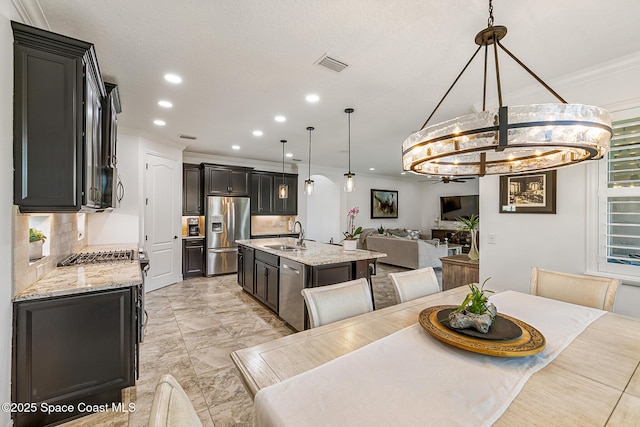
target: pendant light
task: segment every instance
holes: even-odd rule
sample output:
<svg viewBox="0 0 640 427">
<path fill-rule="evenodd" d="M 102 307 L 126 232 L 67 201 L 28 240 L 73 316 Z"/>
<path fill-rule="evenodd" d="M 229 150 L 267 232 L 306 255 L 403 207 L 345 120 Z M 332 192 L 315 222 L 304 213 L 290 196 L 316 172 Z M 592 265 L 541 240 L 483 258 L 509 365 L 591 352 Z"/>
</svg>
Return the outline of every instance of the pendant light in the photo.
<svg viewBox="0 0 640 427">
<path fill-rule="evenodd" d="M 285 182 L 284 171 L 284 163 L 285 157 L 284 144 L 288 141 L 284 140 L 281 140 L 282 146 L 282 182 L 279 186 L 278 194 L 280 199 L 287 199 L 288 197 L 288 186 Z"/>
<path fill-rule="evenodd" d="M 610 114 L 600 107 L 577 104 L 569 104 L 500 43 L 507 33 L 506 26 L 493 26 L 493 1 L 489 0 L 488 27 L 478 33 L 475 38 L 477 49 L 435 108 L 420 130 L 407 138 L 402 145 L 403 170 L 422 174 L 448 176 L 523 173 L 532 171 L 552 169 L 577 163 L 585 160 L 601 158 L 608 150 L 612 133 Z M 427 127 L 428 122 L 458 81 L 483 46 L 484 48 L 484 74 L 483 111 L 459 117 Z M 498 57 L 498 46 L 502 50 L 561 102 L 507 107 L 503 105 Z M 486 97 L 488 53 L 492 44 L 497 84 L 498 108 L 486 110 Z"/>
<path fill-rule="evenodd" d="M 311 156 L 311 133 L 314 129 L 314 127 L 308 127 L 305 129 L 309 131 L 309 169 L 308 178 L 305 182 L 304 193 L 308 195 L 312 195 L 314 188 L 314 182 L 311 178 L 310 170 Z"/>
<path fill-rule="evenodd" d="M 351 152 L 350 145 L 350 117 L 354 110 L 353 108 L 348 108 L 344 110 L 348 115 L 348 131 L 349 129 L 348 138 L 348 142 L 349 146 L 348 151 L 348 173 L 343 175 L 345 176 L 344 185 L 344 192 L 353 192 L 355 189 L 355 174 L 351 172 L 350 167 L 350 156 Z"/>
</svg>

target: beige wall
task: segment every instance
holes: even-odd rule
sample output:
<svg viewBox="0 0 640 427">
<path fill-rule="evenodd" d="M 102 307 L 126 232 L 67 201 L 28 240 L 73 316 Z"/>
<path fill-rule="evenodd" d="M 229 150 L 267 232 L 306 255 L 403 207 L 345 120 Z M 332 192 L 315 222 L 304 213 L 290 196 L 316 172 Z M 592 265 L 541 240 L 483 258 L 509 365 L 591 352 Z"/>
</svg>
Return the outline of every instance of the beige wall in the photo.
<svg viewBox="0 0 640 427">
<path fill-rule="evenodd" d="M 19 213 L 18 209 L 14 207 L 13 212 L 14 234 L 13 261 L 14 283 L 13 295 L 17 294 L 54 269 L 57 263 L 72 253 L 77 251 L 86 245 L 87 239 L 86 215 L 81 216 L 85 222 L 85 232 L 82 239 L 78 239 L 78 214 L 48 214 L 48 232 L 46 233 L 49 252 L 48 255 L 34 262 L 29 261 L 29 233 L 30 215 Z"/>
</svg>

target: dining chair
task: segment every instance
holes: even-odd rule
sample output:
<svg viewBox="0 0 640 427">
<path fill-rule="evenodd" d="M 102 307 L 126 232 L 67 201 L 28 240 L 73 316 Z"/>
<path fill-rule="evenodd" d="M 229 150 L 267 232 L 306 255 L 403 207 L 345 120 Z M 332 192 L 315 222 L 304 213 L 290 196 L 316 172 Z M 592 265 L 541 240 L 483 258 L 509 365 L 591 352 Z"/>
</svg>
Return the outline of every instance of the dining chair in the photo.
<svg viewBox="0 0 640 427">
<path fill-rule="evenodd" d="M 354 280 L 331 285 L 310 288 L 304 288 L 301 292 L 306 304 L 309 315 L 310 324 L 311 328 L 334 322 L 365 313 L 373 311 L 372 296 L 368 281 L 364 278 Z"/>
<path fill-rule="evenodd" d="M 403 272 L 389 273 L 388 276 L 391 280 L 396 297 L 397 304 L 442 291 L 441 290 L 436 274 L 432 267 L 427 267 L 421 269 L 411 270 Z"/>
<path fill-rule="evenodd" d="M 583 275 L 552 271 L 541 269 L 537 267 L 533 267 L 531 271 L 530 290 L 531 294 L 576 304 L 608 311 L 612 311 L 617 290 L 620 284 L 618 279 L 587 275 Z"/>
<path fill-rule="evenodd" d="M 156 387 L 148 425 L 150 427 L 202 427 L 200 420 L 188 396 L 175 378 L 170 374 L 166 374 L 161 377 Z"/>
</svg>

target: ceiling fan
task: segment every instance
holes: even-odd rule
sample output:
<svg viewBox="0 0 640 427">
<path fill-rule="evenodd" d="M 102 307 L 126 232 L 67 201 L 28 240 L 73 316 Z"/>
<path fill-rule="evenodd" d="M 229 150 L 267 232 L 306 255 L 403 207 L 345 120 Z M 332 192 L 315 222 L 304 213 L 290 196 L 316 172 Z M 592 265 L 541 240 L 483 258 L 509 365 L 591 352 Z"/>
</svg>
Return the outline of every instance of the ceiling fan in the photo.
<svg viewBox="0 0 640 427">
<path fill-rule="evenodd" d="M 476 178 L 474 177 L 462 177 L 446 176 L 443 176 L 439 177 L 433 177 L 429 179 L 424 180 L 421 182 L 432 182 L 430 183 L 435 184 L 442 183 L 447 184 L 451 182 L 456 183 L 461 183 L 466 181 L 467 180 L 472 180 Z"/>
</svg>

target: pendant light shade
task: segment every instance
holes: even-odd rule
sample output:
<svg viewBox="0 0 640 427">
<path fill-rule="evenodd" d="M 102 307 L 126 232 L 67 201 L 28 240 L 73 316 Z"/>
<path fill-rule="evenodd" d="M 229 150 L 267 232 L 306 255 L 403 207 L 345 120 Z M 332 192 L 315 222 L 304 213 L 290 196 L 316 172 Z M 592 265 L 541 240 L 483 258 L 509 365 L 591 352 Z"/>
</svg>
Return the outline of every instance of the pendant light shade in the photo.
<svg viewBox="0 0 640 427">
<path fill-rule="evenodd" d="M 422 174 L 448 176 L 524 173 L 539 170 L 549 170 L 587 160 L 601 158 L 608 150 L 612 133 L 610 114 L 600 107 L 577 104 L 569 104 L 500 43 L 507 33 L 507 27 L 493 25 L 493 5 L 489 0 L 489 12 L 488 27 L 477 34 L 475 40 L 478 48 L 437 105 L 420 130 L 407 138 L 402 145 L 403 170 Z M 483 111 L 455 118 L 427 127 L 428 122 L 478 53 L 484 47 L 484 76 Z M 513 106 L 503 106 L 498 56 L 498 47 L 533 77 L 561 103 Z M 488 50 L 493 50 L 497 88 L 498 108 L 486 110 Z"/>
<path fill-rule="evenodd" d="M 355 181 L 355 174 L 351 172 L 350 167 L 350 156 L 351 152 L 350 145 L 350 117 L 354 110 L 353 108 L 348 108 L 344 110 L 348 115 L 348 163 L 348 173 L 344 174 L 345 179 L 344 180 L 344 192 L 351 192 L 355 191 L 356 186 Z"/>
<path fill-rule="evenodd" d="M 308 178 L 309 179 L 305 180 L 304 193 L 309 196 L 313 193 L 314 187 L 314 182 L 311 178 L 310 170 L 311 156 L 311 133 L 314 129 L 314 127 L 308 127 L 306 128 L 309 132 L 309 169 Z"/>
<path fill-rule="evenodd" d="M 280 199 L 287 199 L 288 197 L 288 186 L 285 182 L 284 171 L 284 163 L 285 157 L 284 144 L 288 141 L 284 140 L 281 140 L 282 146 L 282 182 L 279 186 L 278 193 Z"/>
</svg>

